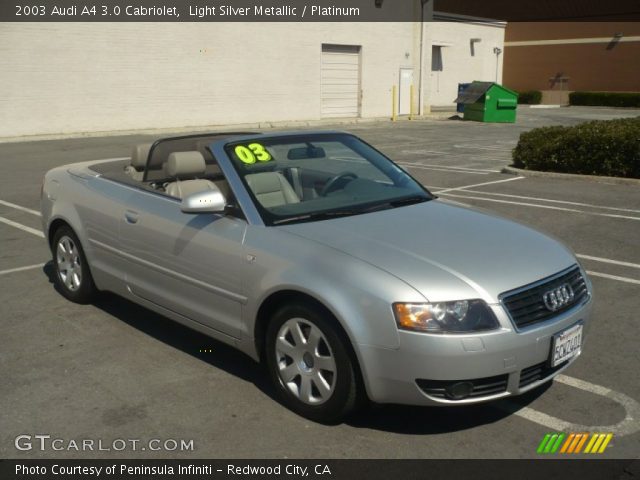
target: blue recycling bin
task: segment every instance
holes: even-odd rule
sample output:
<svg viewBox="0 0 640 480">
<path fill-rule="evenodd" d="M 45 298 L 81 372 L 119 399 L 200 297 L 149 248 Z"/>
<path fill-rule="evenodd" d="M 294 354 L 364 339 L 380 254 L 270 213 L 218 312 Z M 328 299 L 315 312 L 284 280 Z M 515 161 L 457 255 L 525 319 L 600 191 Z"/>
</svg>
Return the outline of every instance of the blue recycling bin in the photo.
<svg viewBox="0 0 640 480">
<path fill-rule="evenodd" d="M 458 96 L 471 84 L 469 83 L 459 83 L 458 86 Z M 457 103 L 457 106 L 456 111 L 459 113 L 464 113 L 465 105 L 466 104 L 461 103 Z"/>
</svg>

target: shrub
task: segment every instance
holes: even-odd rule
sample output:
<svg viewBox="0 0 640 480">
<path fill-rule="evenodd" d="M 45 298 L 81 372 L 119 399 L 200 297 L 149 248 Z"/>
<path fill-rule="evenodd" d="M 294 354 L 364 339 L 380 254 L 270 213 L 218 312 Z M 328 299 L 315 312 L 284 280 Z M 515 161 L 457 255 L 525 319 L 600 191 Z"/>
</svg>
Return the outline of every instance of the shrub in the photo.
<svg viewBox="0 0 640 480">
<path fill-rule="evenodd" d="M 521 104 L 536 104 L 534 105 L 540 104 L 542 97 L 542 92 L 537 90 L 532 90 L 530 91 L 525 91 L 519 92 L 518 103 Z"/>
<path fill-rule="evenodd" d="M 570 93 L 569 97 L 570 105 L 595 106 L 628 107 L 640 107 L 640 93 L 624 92 L 583 92 L 578 91 Z"/>
<path fill-rule="evenodd" d="M 538 128 L 521 134 L 518 144 L 513 151 L 514 167 L 525 169 L 582 174 L 640 178 L 640 117 L 635 118 L 588 122 L 570 127 L 557 126 Z"/>
</svg>

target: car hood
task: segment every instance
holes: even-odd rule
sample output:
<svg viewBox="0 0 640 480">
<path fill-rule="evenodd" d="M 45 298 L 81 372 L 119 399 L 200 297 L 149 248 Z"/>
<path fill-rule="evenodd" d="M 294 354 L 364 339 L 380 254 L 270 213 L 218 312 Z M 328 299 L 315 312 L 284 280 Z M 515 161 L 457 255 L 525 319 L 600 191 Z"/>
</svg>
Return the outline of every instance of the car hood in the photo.
<svg viewBox="0 0 640 480">
<path fill-rule="evenodd" d="M 440 201 L 434 200 L 420 204 L 330 220 L 286 225 L 279 227 L 290 233 L 331 247 L 382 269 L 406 282 L 432 302 L 468 298 L 481 298 L 490 303 L 496 303 L 500 293 L 534 282 L 574 265 L 576 261 L 572 253 L 559 242 L 524 225 L 487 213 Z"/>
</svg>

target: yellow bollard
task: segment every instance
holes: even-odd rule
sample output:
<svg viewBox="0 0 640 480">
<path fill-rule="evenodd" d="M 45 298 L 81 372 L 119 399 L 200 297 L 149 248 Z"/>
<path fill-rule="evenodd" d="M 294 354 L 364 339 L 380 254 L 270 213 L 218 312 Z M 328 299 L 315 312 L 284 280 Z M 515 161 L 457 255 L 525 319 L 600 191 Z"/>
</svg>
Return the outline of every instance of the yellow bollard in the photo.
<svg viewBox="0 0 640 480">
<path fill-rule="evenodd" d="M 392 90 L 392 112 L 391 121 L 396 121 L 397 117 L 397 89 L 396 85 L 393 85 Z"/>
<path fill-rule="evenodd" d="M 409 120 L 414 120 L 414 84 L 410 85 L 410 109 Z"/>
</svg>

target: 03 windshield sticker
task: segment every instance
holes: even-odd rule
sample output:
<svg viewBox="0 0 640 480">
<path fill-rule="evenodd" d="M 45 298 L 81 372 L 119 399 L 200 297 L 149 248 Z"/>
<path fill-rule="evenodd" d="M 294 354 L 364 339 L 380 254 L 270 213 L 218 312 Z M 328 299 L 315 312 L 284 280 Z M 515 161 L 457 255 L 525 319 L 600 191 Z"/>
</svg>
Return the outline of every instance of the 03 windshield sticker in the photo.
<svg viewBox="0 0 640 480">
<path fill-rule="evenodd" d="M 239 160 L 246 164 L 253 164 L 257 161 L 262 162 L 267 162 L 273 159 L 271 155 L 261 143 L 252 143 L 247 145 L 237 145 L 234 149 L 234 153 Z"/>
</svg>

